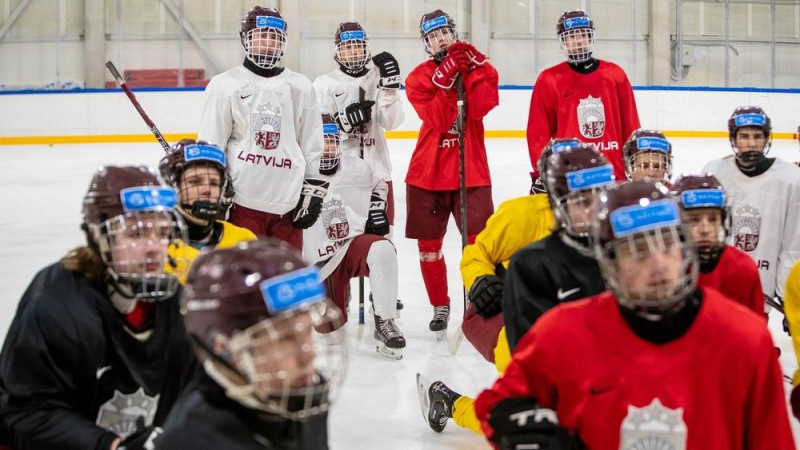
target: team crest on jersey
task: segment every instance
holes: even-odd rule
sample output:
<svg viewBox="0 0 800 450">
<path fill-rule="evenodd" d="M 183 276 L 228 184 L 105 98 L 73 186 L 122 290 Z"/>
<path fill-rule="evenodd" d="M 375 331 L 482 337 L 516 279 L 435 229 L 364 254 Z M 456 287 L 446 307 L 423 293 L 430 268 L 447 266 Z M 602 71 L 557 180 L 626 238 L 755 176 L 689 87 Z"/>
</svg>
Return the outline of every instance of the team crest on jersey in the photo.
<svg viewBox="0 0 800 450">
<path fill-rule="evenodd" d="M 264 150 L 273 150 L 277 148 L 280 142 L 281 132 L 281 111 L 280 106 L 269 103 L 259 105 L 252 117 L 252 122 L 253 126 L 252 133 L 252 138 L 255 145 Z"/>
<path fill-rule="evenodd" d="M 322 213 L 323 222 L 328 240 L 337 241 L 347 238 L 350 230 L 345 208 L 340 200 L 333 199 L 329 202 L 323 204 Z"/>
<path fill-rule="evenodd" d="M 141 386 L 134 394 L 124 394 L 116 390 L 112 398 L 104 403 L 99 409 L 95 425 L 115 433 L 123 439 L 137 431 L 137 421 L 142 417 L 145 427 L 152 425 L 159 401 L 160 394 L 153 397 L 147 395 Z"/>
<path fill-rule="evenodd" d="M 600 98 L 595 98 L 590 95 L 584 99 L 580 99 L 577 109 L 577 113 L 580 131 L 583 137 L 590 138 L 601 138 L 604 134 L 606 121 L 605 119 L 604 106 Z"/>
<path fill-rule="evenodd" d="M 733 215 L 733 230 L 735 247 L 746 252 L 751 252 L 755 250 L 759 242 L 761 220 L 759 210 L 748 205 L 745 205 L 736 209 Z"/>
<path fill-rule="evenodd" d="M 682 416 L 683 408 L 672 409 L 663 406 L 657 397 L 647 406 L 639 408 L 628 405 L 628 413 L 622 423 L 620 431 L 621 441 L 620 449 L 629 450 L 686 450 L 687 428 Z"/>
</svg>

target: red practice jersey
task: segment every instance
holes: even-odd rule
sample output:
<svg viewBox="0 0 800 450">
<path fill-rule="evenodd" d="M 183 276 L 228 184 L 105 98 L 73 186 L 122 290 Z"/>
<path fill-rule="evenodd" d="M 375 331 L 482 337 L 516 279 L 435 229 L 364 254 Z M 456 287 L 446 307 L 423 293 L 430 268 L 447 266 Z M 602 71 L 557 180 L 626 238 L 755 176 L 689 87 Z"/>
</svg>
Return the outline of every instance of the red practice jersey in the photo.
<svg viewBox="0 0 800 450">
<path fill-rule="evenodd" d="M 589 74 L 581 74 L 572 69 L 564 62 L 543 71 L 536 80 L 531 99 L 527 130 L 528 147 L 534 172 L 541 152 L 551 138 L 578 138 L 584 142 L 590 143 L 613 164 L 617 181 L 626 181 L 622 151 L 623 144 L 632 133 L 641 126 L 631 85 L 623 70 L 614 63 L 598 59 L 599 67 Z"/>
<path fill-rule="evenodd" d="M 614 295 L 609 291 L 587 299 L 560 305 L 544 314 L 518 344 L 505 374 L 477 398 L 475 408 L 486 436 L 492 438 L 493 432 L 487 420 L 490 411 L 504 397 L 529 396 L 538 399 L 540 404 L 556 411 L 561 425 L 578 434 L 587 447 L 596 450 L 627 448 L 678 448 L 690 450 L 795 449 L 785 400 L 782 376 L 771 337 L 763 319 L 713 290 L 703 290 L 703 300 L 694 322 L 682 337 L 660 345 L 639 338 L 624 320 Z"/>
<path fill-rule="evenodd" d="M 735 301 L 754 311 L 763 317 L 765 313 L 764 306 L 764 299 L 758 270 L 752 258 L 737 248 L 726 245 L 715 268 L 709 273 L 700 273 L 698 279 L 698 287 L 703 287 L 716 289 L 726 297 Z"/>
<path fill-rule="evenodd" d="M 428 190 L 434 191 L 459 189 L 459 145 L 456 127 L 457 111 L 457 90 L 455 86 L 448 91 L 434 85 L 431 80 L 437 66 L 434 61 L 429 60 L 417 66 L 406 78 L 407 97 L 422 121 L 419 137 L 409 165 L 405 183 Z M 468 72 L 464 81 L 466 97 L 465 152 L 466 187 L 491 186 L 491 182 L 484 141 L 483 117 L 498 104 L 498 73 L 487 61 Z"/>
</svg>

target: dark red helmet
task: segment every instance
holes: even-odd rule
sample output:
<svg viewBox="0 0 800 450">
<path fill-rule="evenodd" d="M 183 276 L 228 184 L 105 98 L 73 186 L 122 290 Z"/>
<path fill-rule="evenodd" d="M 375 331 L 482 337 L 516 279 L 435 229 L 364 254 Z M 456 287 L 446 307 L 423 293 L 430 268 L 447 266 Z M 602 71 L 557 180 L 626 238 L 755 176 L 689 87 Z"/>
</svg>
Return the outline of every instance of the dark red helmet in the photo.
<svg viewBox="0 0 800 450">
<path fill-rule="evenodd" d="M 240 37 L 241 43 L 248 60 L 257 66 L 264 69 L 272 69 L 280 62 L 285 52 L 287 24 L 277 9 L 257 6 L 248 11 L 241 21 Z"/>
<path fill-rule="evenodd" d="M 245 37 L 248 31 L 258 28 L 262 28 L 267 27 L 266 20 L 267 17 L 273 17 L 281 20 L 273 23 L 276 25 L 283 21 L 282 31 L 286 32 L 287 26 L 281 14 L 276 8 L 256 6 L 249 10 L 241 20 L 240 36 Z M 259 17 L 263 17 L 263 19 L 259 19 Z"/>
<path fill-rule="evenodd" d="M 659 162 L 664 165 L 659 169 L 663 171 L 663 176 L 659 177 L 651 177 L 659 181 L 668 182 L 672 174 L 672 145 L 661 131 L 657 130 L 648 130 L 640 128 L 634 131 L 623 146 L 623 159 L 625 163 L 626 171 L 629 179 L 632 179 L 633 173 L 640 168 L 635 166 L 636 153 L 653 153 L 658 155 L 662 155 Z M 656 162 L 651 160 L 650 164 Z M 648 169 L 653 170 L 650 166 Z"/>
<path fill-rule="evenodd" d="M 601 195 L 600 208 L 592 230 L 594 250 L 606 283 L 615 294 L 620 304 L 652 320 L 673 313 L 684 303 L 696 286 L 697 276 L 697 257 L 681 219 L 680 207 L 662 182 L 647 180 L 628 182 L 611 186 Z M 680 265 L 663 272 L 663 259 L 661 264 L 647 265 L 648 257 L 655 253 L 665 254 L 676 246 L 680 247 Z M 654 284 L 632 288 L 633 280 L 637 277 L 647 280 L 651 277 L 656 278 Z M 622 273 L 622 254 L 625 258 L 626 273 Z"/>
<path fill-rule="evenodd" d="M 226 155 L 224 151 L 214 144 L 202 140 L 184 139 L 174 145 L 169 153 L 160 161 L 159 168 L 162 178 L 178 192 L 182 212 L 203 220 L 212 220 L 221 219 L 232 199 L 233 193 L 232 184 L 226 166 Z M 197 200 L 192 204 L 187 203 L 187 193 L 181 191 L 180 183 L 185 170 L 194 166 L 208 166 L 217 170 L 220 175 L 220 197 L 216 199 L 204 200 Z"/>
<path fill-rule="evenodd" d="M 245 404 L 260 403 L 260 408 L 295 420 L 326 411 L 329 405 L 331 388 L 340 378 L 346 357 L 342 333 L 316 334 L 312 328 L 336 329 L 341 325 L 342 313 L 328 301 L 319 271 L 305 262 L 297 251 L 284 242 L 269 237 L 265 240 L 240 243 L 234 248 L 218 249 L 200 255 L 193 264 L 187 279 L 181 303 L 186 328 L 195 343 L 202 361 L 211 358 L 212 364 L 222 364 L 242 377 L 236 384 L 241 387 L 228 393 L 230 397 Z M 282 367 L 282 359 L 292 363 L 286 368 Z"/>
<path fill-rule="evenodd" d="M 441 48 L 435 51 L 433 47 L 433 43 L 430 40 L 430 33 L 436 30 L 444 28 L 446 32 L 452 34 L 454 41 L 458 39 L 455 23 L 450 15 L 438 9 L 429 13 L 423 14 L 420 20 L 419 31 L 424 44 L 425 50 L 434 60 L 441 61 L 447 54 L 447 48 Z"/>
<path fill-rule="evenodd" d="M 100 226 L 106 221 L 116 216 L 126 213 L 120 193 L 128 188 L 142 187 L 165 188 L 161 183 L 155 173 L 147 166 L 106 166 L 98 169 L 95 173 L 83 201 L 83 221 L 85 226 L 95 225 Z M 177 201 L 174 190 L 169 189 L 160 191 L 166 194 L 171 193 L 172 199 L 162 198 L 166 202 L 175 205 Z"/>
<path fill-rule="evenodd" d="M 320 173 L 324 175 L 334 175 L 338 169 L 341 156 L 340 136 L 338 126 L 334 118 L 329 114 L 322 114 L 323 136 L 323 152 L 320 158 Z"/>
<path fill-rule="evenodd" d="M 720 211 L 721 226 L 715 241 L 706 246 L 696 242 L 699 257 L 701 265 L 701 271 L 705 272 L 713 268 L 724 250 L 726 237 L 730 234 L 731 224 L 731 217 L 724 187 L 721 184 L 715 176 L 709 173 L 704 175 L 686 175 L 678 178 L 672 188 L 672 193 L 678 201 L 683 210 L 714 208 Z M 691 221 L 686 226 L 691 227 Z"/>
<path fill-rule="evenodd" d="M 349 73 L 359 73 L 370 59 L 370 53 L 368 49 L 368 38 L 366 33 L 362 26 L 357 22 L 345 22 L 340 23 L 335 34 L 335 60 L 343 69 Z"/>
<path fill-rule="evenodd" d="M 737 161 L 744 167 L 753 167 L 765 159 L 767 154 L 771 148 L 772 136 L 771 120 L 761 107 L 755 106 L 743 106 L 735 109 L 728 121 L 729 139 Z M 739 130 L 744 127 L 754 127 L 763 130 L 766 139 L 766 143 L 762 149 L 743 151 L 737 148 L 736 141 L 736 137 Z"/>
<path fill-rule="evenodd" d="M 594 30 L 594 26 L 593 21 L 585 11 L 581 10 L 564 11 L 559 18 L 557 24 L 557 35 L 559 36 L 563 33 L 571 30 L 580 29 L 590 29 Z"/>
<path fill-rule="evenodd" d="M 579 143 L 578 145 L 569 147 L 555 153 L 548 159 L 546 175 L 546 181 L 547 189 L 554 201 L 557 201 L 574 191 L 590 189 L 599 186 L 603 186 L 613 182 L 613 170 L 606 158 L 589 144 Z"/>
<path fill-rule="evenodd" d="M 576 138 L 553 138 L 546 145 L 541 153 L 537 162 L 537 169 L 540 177 L 544 177 L 546 175 L 547 165 L 547 161 L 552 154 L 562 150 L 580 145 L 581 141 Z"/>
<path fill-rule="evenodd" d="M 569 62 L 574 63 L 580 63 L 588 61 L 592 56 L 594 44 L 594 27 L 592 19 L 582 10 L 564 12 L 559 19 L 557 23 L 557 35 L 559 40 L 560 48 Z"/>
</svg>

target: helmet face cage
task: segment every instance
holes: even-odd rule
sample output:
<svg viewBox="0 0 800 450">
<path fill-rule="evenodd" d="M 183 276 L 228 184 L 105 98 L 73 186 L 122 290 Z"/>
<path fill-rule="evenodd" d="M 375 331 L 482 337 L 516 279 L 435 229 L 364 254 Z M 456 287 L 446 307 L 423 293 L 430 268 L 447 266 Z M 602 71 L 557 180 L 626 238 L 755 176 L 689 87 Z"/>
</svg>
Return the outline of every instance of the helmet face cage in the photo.
<svg viewBox="0 0 800 450">
<path fill-rule="evenodd" d="M 601 187 L 594 187 L 589 189 L 583 190 L 572 191 L 561 197 L 554 198 L 554 214 L 556 219 L 567 233 L 573 237 L 586 238 L 590 237 L 590 228 L 597 211 L 599 195 L 602 189 Z"/>
<path fill-rule="evenodd" d="M 755 106 L 748 107 L 740 107 L 736 109 L 728 121 L 729 137 L 732 149 L 737 160 L 744 166 L 752 166 L 763 160 L 770 151 L 772 142 L 771 121 L 762 108 Z M 736 142 L 739 131 L 743 128 L 756 128 L 762 130 L 765 138 L 765 143 L 762 149 L 755 150 L 747 149 L 745 150 L 739 149 Z"/>
<path fill-rule="evenodd" d="M 256 16 L 256 26 L 248 30 L 242 34 L 242 43 L 247 59 L 262 69 L 272 69 L 280 62 L 284 54 L 286 45 L 286 25 L 282 18 L 271 16 Z"/>
<path fill-rule="evenodd" d="M 333 175 L 338 169 L 341 156 L 340 136 L 338 126 L 331 117 L 323 114 L 323 151 L 320 160 L 320 173 L 324 175 Z"/>
<path fill-rule="evenodd" d="M 603 246 L 596 246 L 596 255 L 607 283 L 622 305 L 649 319 L 658 319 L 678 309 L 696 286 L 698 273 L 697 255 L 682 226 L 678 225 L 659 228 L 615 239 Z"/>
<path fill-rule="evenodd" d="M 577 28 L 567 29 L 558 35 L 560 47 L 568 62 L 575 63 L 581 63 L 589 60 L 592 55 L 594 47 L 594 29 L 587 27 L 575 27 Z"/>
<path fill-rule="evenodd" d="M 176 267 L 187 267 L 186 261 L 177 261 L 167 253 L 171 246 L 180 244 L 181 239 L 186 241 L 186 232 L 184 224 L 171 210 L 157 210 L 145 212 L 129 212 L 110 218 L 100 224 L 97 242 L 101 257 L 111 278 L 111 282 L 123 296 L 145 301 L 158 301 L 172 296 L 176 291 L 180 274 L 176 273 Z"/>
<path fill-rule="evenodd" d="M 222 195 L 226 191 L 228 182 L 227 170 L 215 163 L 208 161 L 198 161 L 186 165 L 181 173 L 176 185 L 179 195 L 181 212 L 202 220 L 215 220 L 220 216 Z"/>
<path fill-rule="evenodd" d="M 420 32 L 426 53 L 431 56 L 434 60 L 439 61 L 443 60 L 446 55 L 449 46 L 458 40 L 458 35 L 455 29 L 455 25 L 450 16 L 443 12 L 438 11 L 422 16 L 420 27 Z"/>
<path fill-rule="evenodd" d="M 328 300 L 288 311 L 273 317 L 264 319 L 243 331 L 235 333 L 230 339 L 230 350 L 234 362 L 245 382 L 226 387 L 229 395 L 245 404 L 256 402 L 257 408 L 294 420 L 301 420 L 328 410 L 337 393 L 343 379 L 346 368 L 346 348 L 343 332 L 319 333 L 315 329 L 339 328 L 342 321 L 341 312 Z"/>
<path fill-rule="evenodd" d="M 671 179 L 672 171 L 672 157 L 671 153 L 665 153 L 661 151 L 653 150 L 645 150 L 631 153 L 625 156 L 625 163 L 628 179 L 633 180 L 642 180 L 648 178 L 654 180 L 667 182 Z"/>
<path fill-rule="evenodd" d="M 356 72 L 361 71 L 370 59 L 370 53 L 368 47 L 368 40 L 366 34 L 363 30 L 355 29 L 342 31 L 340 25 L 340 30 L 337 31 L 337 37 L 335 47 L 335 58 L 337 62 L 349 71 Z"/>
</svg>

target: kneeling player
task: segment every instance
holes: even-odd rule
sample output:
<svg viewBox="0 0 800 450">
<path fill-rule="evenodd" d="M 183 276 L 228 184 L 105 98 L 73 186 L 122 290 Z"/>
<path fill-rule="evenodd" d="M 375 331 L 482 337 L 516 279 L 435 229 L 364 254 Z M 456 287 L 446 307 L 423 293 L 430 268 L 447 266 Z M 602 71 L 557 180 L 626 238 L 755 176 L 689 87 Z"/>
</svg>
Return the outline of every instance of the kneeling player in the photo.
<svg viewBox="0 0 800 450">
<path fill-rule="evenodd" d="M 390 358 L 401 359 L 406 342 L 395 322 L 397 315 L 398 270 L 396 251 L 391 241 L 384 237 L 390 230 L 386 210 L 386 183 L 379 177 L 375 176 L 368 165 L 351 149 L 341 152 L 338 127 L 330 115 L 323 114 L 324 151 L 320 163 L 320 173 L 327 175 L 330 184 L 323 200 L 321 218 L 310 228 L 304 232 L 304 256 L 320 267 L 329 293 L 336 306 L 340 308 L 347 320 L 347 302 L 350 296 L 350 279 L 358 277 L 369 277 L 374 309 L 375 330 L 374 335 L 379 353 Z"/>
<path fill-rule="evenodd" d="M 696 246 L 699 262 L 698 287 L 714 288 L 727 297 L 740 303 L 756 312 L 760 316 L 764 316 L 764 301 L 759 274 L 754 261 L 748 255 L 736 248 L 725 244 L 725 240 L 729 233 L 730 215 L 724 188 L 713 175 L 692 175 L 679 177 L 672 190 L 683 211 L 683 220 L 689 231 Z"/>
<path fill-rule="evenodd" d="M 520 342 L 504 376 L 476 399 L 476 411 L 488 439 L 500 448 L 548 442 L 551 448 L 566 448 L 578 439 L 591 449 L 644 448 L 730 449 L 795 449 L 789 424 L 781 374 L 770 335 L 761 318 L 712 289 L 696 289 L 697 257 L 689 236 L 681 222 L 680 209 L 663 184 L 646 181 L 633 181 L 608 188 L 603 196 L 593 228 L 593 247 L 611 291 L 577 302 L 561 305 L 544 314 Z"/>
<path fill-rule="evenodd" d="M 346 357 L 342 333 L 321 334 L 314 332 L 315 327 L 337 326 L 341 318 L 340 312 L 327 300 L 317 268 L 310 267 L 287 244 L 271 239 L 242 243 L 233 248 L 213 250 L 198 257 L 188 277 L 185 293 L 181 301 L 186 327 L 203 362 L 203 368 L 183 393 L 164 424 L 163 434 L 154 441 L 157 449 L 211 449 L 242 450 L 259 448 L 304 449 L 328 449 L 327 416 L 332 390 L 343 373 Z"/>
</svg>

